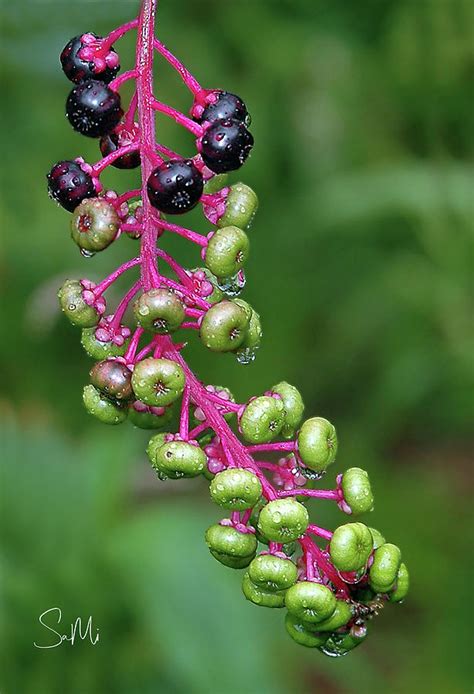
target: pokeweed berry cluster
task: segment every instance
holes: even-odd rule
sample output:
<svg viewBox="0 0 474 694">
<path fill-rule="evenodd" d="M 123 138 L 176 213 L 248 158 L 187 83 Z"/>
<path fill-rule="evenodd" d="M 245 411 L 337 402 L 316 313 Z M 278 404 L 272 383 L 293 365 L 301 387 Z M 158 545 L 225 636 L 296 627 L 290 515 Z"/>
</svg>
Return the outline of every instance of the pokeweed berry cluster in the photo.
<svg viewBox="0 0 474 694">
<path fill-rule="evenodd" d="M 317 484 L 336 457 L 338 446 L 335 427 L 321 416 L 302 421 L 304 406 L 299 390 L 283 381 L 245 403 L 237 403 L 227 388 L 201 383 L 181 356 L 185 344 L 170 339 L 176 330 L 197 330 L 204 346 L 214 352 L 233 352 L 242 364 L 253 360 L 262 336 L 259 314 L 238 295 L 246 283 L 243 268 L 249 253 L 248 230 L 258 205 L 256 194 L 243 183 L 227 185 L 226 174 L 241 167 L 253 146 L 248 109 L 240 97 L 219 89 L 204 90 L 188 71 L 154 35 L 155 0 L 144 0 L 139 17 L 102 37 L 88 32 L 72 39 L 60 55 L 65 74 L 75 85 L 66 101 L 66 114 L 75 131 L 98 140 L 103 158 L 91 165 L 80 158 L 55 164 L 48 175 L 49 195 L 71 214 L 71 237 L 86 257 L 103 250 L 123 235 L 140 240 L 140 253 L 97 284 L 87 279 L 67 279 L 59 291 L 60 307 L 73 324 L 82 328 L 82 346 L 95 361 L 82 397 L 87 411 L 106 424 L 119 424 L 128 419 L 134 426 L 154 430 L 146 452 L 160 480 L 203 476 L 210 481 L 210 498 L 230 515 L 207 529 L 205 536 L 211 555 L 227 567 L 246 570 L 241 587 L 246 598 L 257 606 L 286 609 L 286 630 L 297 643 L 340 657 L 365 640 L 368 622 L 388 602 L 400 602 L 407 594 L 409 578 L 398 547 L 386 541 L 378 531 L 360 522 L 343 523 L 333 532 L 311 523 L 306 505 L 311 498 L 333 500 L 345 514 L 355 517 L 373 509 L 373 497 L 367 472 L 355 467 L 337 476 L 335 489 L 318 489 Z M 194 97 L 189 117 L 154 98 L 152 70 L 155 51 L 173 66 Z M 155 112 L 165 113 L 196 137 L 196 156 L 184 158 L 155 140 Z M 187 270 L 156 243 L 165 232 L 176 233 L 198 246 L 204 266 Z M 141 187 L 122 193 L 103 189 L 100 176 L 110 165 L 122 169 L 141 168 Z M 119 75 L 119 57 L 113 45 L 125 32 L 138 29 L 136 61 L 134 68 Z M 206 236 L 168 221 L 166 215 L 184 214 L 199 204 L 213 228 Z M 134 267 L 141 272 L 114 311 L 108 312 L 104 294 L 117 278 Z M 125 111 L 118 89 L 125 81 L 135 81 L 135 90 Z M 133 303 L 134 328 L 123 323 L 128 306 Z"/>
</svg>

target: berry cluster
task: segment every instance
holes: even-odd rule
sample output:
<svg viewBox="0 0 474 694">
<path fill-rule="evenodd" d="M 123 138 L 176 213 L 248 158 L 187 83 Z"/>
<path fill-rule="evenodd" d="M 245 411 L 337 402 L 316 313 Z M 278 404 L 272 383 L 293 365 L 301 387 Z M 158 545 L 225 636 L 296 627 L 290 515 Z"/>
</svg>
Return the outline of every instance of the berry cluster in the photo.
<svg viewBox="0 0 474 694">
<path fill-rule="evenodd" d="M 245 283 L 244 268 L 249 252 L 248 230 L 258 205 L 256 194 L 243 183 L 227 185 L 227 172 L 241 168 L 253 146 L 248 109 L 240 97 L 223 90 L 205 90 L 154 35 L 155 0 L 144 0 L 139 18 L 102 37 L 89 33 L 73 38 L 62 51 L 61 61 L 65 74 L 75 85 L 66 101 L 66 114 L 75 131 L 98 139 L 103 158 L 90 166 L 82 158 L 56 163 L 47 176 L 50 196 L 71 213 L 71 237 L 86 257 L 105 249 L 122 235 L 141 240 L 140 253 L 97 284 L 86 279 L 65 281 L 58 294 L 61 308 L 72 323 L 82 329 L 82 346 L 95 361 L 82 397 L 87 411 L 106 424 L 119 424 L 128 419 L 135 426 L 154 431 L 146 452 L 160 480 L 203 476 L 210 481 L 210 498 L 229 515 L 206 530 L 205 538 L 212 556 L 229 568 L 246 569 L 241 587 L 246 598 L 256 605 L 286 609 L 286 630 L 296 642 L 335 657 L 346 653 L 365 639 L 368 621 L 388 602 L 401 602 L 408 590 L 408 573 L 397 546 L 387 542 L 378 531 L 360 522 L 343 523 L 333 533 L 310 522 L 306 504 L 311 498 L 333 500 L 345 514 L 355 517 L 373 509 L 373 497 L 367 472 L 355 467 L 337 476 L 335 489 L 320 489 L 316 486 L 336 457 L 338 445 L 335 427 L 321 416 L 303 420 L 304 405 L 298 389 L 283 381 L 245 403 L 237 403 L 227 388 L 200 382 L 182 357 L 184 343 L 171 340 L 177 330 L 196 330 L 205 347 L 214 352 L 232 352 L 241 363 L 253 361 L 262 336 L 259 314 L 239 295 Z M 194 97 L 189 117 L 156 99 L 152 90 L 153 53 L 159 52 L 176 70 Z M 183 158 L 155 140 L 155 112 L 167 114 L 196 137 L 196 156 Z M 156 244 L 164 232 L 176 233 L 198 246 L 204 267 L 186 269 Z M 120 194 L 103 188 L 100 178 L 109 165 L 122 169 L 141 168 L 141 187 Z M 119 58 L 112 44 L 133 28 L 138 30 L 136 62 L 132 70 L 119 74 Z M 206 236 L 168 221 L 165 216 L 183 214 L 199 204 L 213 228 Z M 108 311 L 105 293 L 120 275 L 136 267 L 140 274 L 113 312 Z M 127 79 L 135 81 L 136 89 L 125 111 L 118 89 Z M 133 327 L 126 326 L 124 318 L 128 305 L 133 304 Z"/>
</svg>

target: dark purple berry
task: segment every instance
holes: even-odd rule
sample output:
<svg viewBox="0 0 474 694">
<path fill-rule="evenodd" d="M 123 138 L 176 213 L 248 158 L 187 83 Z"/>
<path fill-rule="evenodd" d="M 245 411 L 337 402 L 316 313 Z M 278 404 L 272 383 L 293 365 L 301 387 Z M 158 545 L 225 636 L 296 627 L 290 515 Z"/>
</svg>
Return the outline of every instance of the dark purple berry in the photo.
<svg viewBox="0 0 474 694">
<path fill-rule="evenodd" d="M 125 364 L 113 359 L 107 359 L 97 363 L 92 368 L 90 372 L 90 379 L 92 384 L 106 396 L 114 400 L 121 401 L 130 400 L 133 396 L 133 392 L 131 382 L 132 372 Z"/>
<path fill-rule="evenodd" d="M 196 206 L 203 192 L 203 178 L 191 159 L 177 159 L 164 162 L 152 172 L 148 180 L 147 188 L 149 200 L 154 207 L 162 212 L 169 214 L 184 214 Z"/>
<path fill-rule="evenodd" d="M 242 99 L 236 95 L 226 91 L 215 90 L 214 95 L 217 97 L 215 102 L 207 105 L 204 109 L 200 117 L 196 119 L 201 123 L 205 121 L 212 123 L 216 121 L 230 118 L 241 122 L 248 126 L 251 122 L 251 118 L 246 106 Z"/>
<path fill-rule="evenodd" d="M 112 131 L 119 122 L 123 114 L 121 107 L 120 95 L 103 82 L 90 79 L 79 84 L 70 92 L 66 104 L 66 114 L 75 131 L 90 137 L 98 137 L 107 134 Z"/>
<path fill-rule="evenodd" d="M 223 173 L 240 168 L 248 157 L 253 146 L 254 138 L 243 123 L 232 119 L 225 119 L 213 122 L 207 129 L 201 139 L 201 152 L 202 158 L 207 166 L 216 173 Z"/>
<path fill-rule="evenodd" d="M 136 138 L 137 133 L 135 128 L 131 131 L 125 128 L 124 124 L 120 124 L 111 132 L 103 136 L 100 140 L 100 151 L 104 157 L 114 152 L 120 147 L 131 144 Z M 114 161 L 111 165 L 119 169 L 130 169 L 137 168 L 140 164 L 140 155 L 139 151 L 134 151 L 120 157 Z"/>
<path fill-rule="evenodd" d="M 71 212 L 85 199 L 97 196 L 92 177 L 81 169 L 80 164 L 74 161 L 61 161 L 54 165 L 47 176 L 48 184 L 48 190 L 50 197 L 60 204 L 63 208 Z"/>
<path fill-rule="evenodd" d="M 105 57 L 101 55 L 99 59 L 88 59 L 84 57 L 80 57 L 78 53 L 88 49 L 92 49 L 92 45 L 99 47 L 104 38 L 94 34 L 78 35 L 71 39 L 61 52 L 60 59 L 63 70 L 67 78 L 73 82 L 78 83 L 88 79 L 94 79 L 109 83 L 117 74 L 120 68 L 118 56 L 111 46 L 105 53 Z M 91 43 L 91 37 L 96 40 Z M 89 51 L 93 54 L 93 49 Z"/>
</svg>

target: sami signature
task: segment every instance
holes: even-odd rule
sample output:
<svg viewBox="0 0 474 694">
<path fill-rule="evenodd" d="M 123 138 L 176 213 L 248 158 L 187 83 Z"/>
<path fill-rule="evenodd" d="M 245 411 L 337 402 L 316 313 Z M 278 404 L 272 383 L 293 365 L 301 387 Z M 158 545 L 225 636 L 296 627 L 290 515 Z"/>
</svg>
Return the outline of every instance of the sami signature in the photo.
<svg viewBox="0 0 474 694">
<path fill-rule="evenodd" d="M 83 641 L 89 637 L 91 645 L 96 645 L 99 640 L 99 629 L 95 628 L 95 637 L 92 633 L 93 627 L 91 615 L 88 619 L 84 631 L 81 617 L 78 617 L 70 626 L 70 634 L 62 634 L 44 621 L 48 616 L 52 617 L 55 612 L 58 620 L 56 622 L 57 626 L 61 622 L 62 612 L 59 607 L 52 607 L 45 611 L 39 616 L 38 620 L 40 624 L 57 637 L 56 642 L 45 645 L 41 645 L 34 642 L 35 647 L 43 649 L 55 648 L 59 646 L 64 642 L 68 641 L 73 646 L 77 637 Z"/>
</svg>

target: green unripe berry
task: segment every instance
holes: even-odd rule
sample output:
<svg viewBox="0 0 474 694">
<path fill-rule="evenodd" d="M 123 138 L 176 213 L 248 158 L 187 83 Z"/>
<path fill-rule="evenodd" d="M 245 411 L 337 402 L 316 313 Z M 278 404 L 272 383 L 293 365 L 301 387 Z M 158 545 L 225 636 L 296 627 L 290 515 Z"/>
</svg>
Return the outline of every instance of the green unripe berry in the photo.
<svg viewBox="0 0 474 694">
<path fill-rule="evenodd" d="M 248 186 L 240 182 L 231 186 L 226 201 L 225 213 L 220 218 L 216 224 L 220 227 L 224 227 L 230 225 L 234 225 L 242 229 L 246 229 L 250 226 L 258 208 L 258 198 L 254 191 Z"/>
<path fill-rule="evenodd" d="M 205 262 L 210 271 L 217 277 L 224 278 L 231 277 L 237 274 L 247 260 L 249 255 L 249 240 L 245 232 L 237 226 L 227 226 L 217 230 L 209 240 L 205 255 Z"/>
<path fill-rule="evenodd" d="M 132 373 L 126 365 L 114 359 L 106 359 L 95 364 L 90 371 L 90 378 L 92 385 L 102 392 L 104 396 L 116 401 L 124 402 L 131 399 L 133 395 L 131 380 Z"/>
<path fill-rule="evenodd" d="M 352 609 L 350 605 L 343 600 L 336 600 L 335 608 L 331 616 L 324 620 L 317 623 L 316 627 L 318 632 L 330 632 L 338 629 L 347 624 L 352 617 Z"/>
<path fill-rule="evenodd" d="M 239 299 L 233 300 L 240 305 L 245 304 L 250 308 L 250 314 L 248 328 L 245 334 L 244 340 L 239 348 L 236 352 L 238 360 L 242 363 L 247 363 L 253 360 L 256 351 L 260 346 L 263 335 L 260 317 L 258 313 L 244 301 Z"/>
<path fill-rule="evenodd" d="M 155 457 L 155 466 L 164 477 L 176 479 L 195 477 L 203 472 L 207 461 L 205 454 L 199 446 L 183 441 L 170 441 L 165 443 L 156 450 Z"/>
<path fill-rule="evenodd" d="M 249 320 L 244 310 L 233 301 L 223 300 L 211 307 L 204 316 L 200 328 L 200 336 L 203 343 L 206 347 L 212 351 L 219 352 L 224 352 L 236 350 L 241 346 L 248 328 Z"/>
<path fill-rule="evenodd" d="M 157 470 L 156 460 L 156 456 L 159 449 L 166 441 L 167 433 L 158 433 L 150 438 L 146 450 L 146 452 L 152 466 Z"/>
<path fill-rule="evenodd" d="M 358 467 L 354 467 L 347 470 L 343 473 L 341 485 L 343 493 L 344 500 L 351 510 L 353 515 L 358 515 L 373 510 L 374 501 L 370 483 L 369 477 L 366 471 Z"/>
<path fill-rule="evenodd" d="M 306 530 L 309 523 L 309 518 L 307 508 L 293 498 L 289 497 L 271 501 L 264 506 L 259 514 L 258 525 L 259 532 L 270 541 L 281 543 L 286 543 L 298 539 Z"/>
<path fill-rule="evenodd" d="M 289 612 L 299 619 L 308 623 L 315 623 L 320 622 L 330 617 L 333 613 L 336 607 L 336 599 L 332 591 L 326 586 L 319 583 L 307 581 L 300 581 L 287 590 L 285 597 L 285 603 Z"/>
<path fill-rule="evenodd" d="M 130 405 L 129 410 L 129 421 L 135 426 L 139 428 L 148 430 L 151 429 L 166 429 L 173 417 L 174 412 L 172 407 L 160 408 L 151 408 L 141 403 L 137 402 Z"/>
<path fill-rule="evenodd" d="M 88 413 L 95 417 L 105 424 L 116 425 L 122 423 L 127 417 L 127 410 L 112 402 L 107 398 L 94 386 L 89 384 L 83 389 L 83 399 L 84 405 Z"/>
<path fill-rule="evenodd" d="M 246 406 L 240 418 L 239 425 L 243 436 L 248 442 L 256 444 L 264 443 L 272 441 L 280 432 L 284 423 L 285 411 L 281 400 L 268 396 L 260 396 L 250 401 Z"/>
<path fill-rule="evenodd" d="M 309 419 L 304 422 L 298 433 L 297 442 L 299 455 L 304 465 L 313 470 L 319 472 L 324 472 L 330 464 L 334 462 L 338 447 L 336 431 L 333 425 L 327 420 L 321 417 L 315 417 Z"/>
<path fill-rule="evenodd" d="M 320 647 L 328 640 L 328 634 L 320 634 L 314 633 L 309 629 L 307 624 L 305 624 L 291 613 L 287 613 L 285 620 L 285 626 L 288 633 L 293 640 L 300 645 L 310 648 Z"/>
<path fill-rule="evenodd" d="M 158 334 L 165 334 L 176 331 L 185 319 L 185 308 L 183 303 L 174 291 L 167 288 L 152 289 L 142 294 L 136 301 L 134 305 L 134 315 L 139 325 L 144 328 Z"/>
<path fill-rule="evenodd" d="M 373 538 L 373 548 L 376 549 L 380 546 L 384 544 L 386 542 L 385 538 L 377 529 L 370 527 L 369 528 Z"/>
<path fill-rule="evenodd" d="M 367 630 L 363 628 L 359 629 L 360 634 L 356 633 L 356 630 L 352 629 L 348 632 L 344 634 L 336 633 L 330 635 L 322 650 L 322 652 L 328 655 L 344 655 L 358 646 L 363 643 L 367 635 Z"/>
<path fill-rule="evenodd" d="M 242 582 L 242 590 L 247 600 L 250 601 L 256 605 L 271 608 L 280 608 L 284 606 L 284 592 L 276 592 L 268 591 L 254 584 L 251 580 L 247 571 L 244 576 Z"/>
<path fill-rule="evenodd" d="M 281 396 L 285 411 L 285 422 L 282 431 L 283 438 L 292 438 L 301 421 L 304 410 L 304 404 L 300 392 L 294 386 L 284 381 L 272 387 L 271 391 Z"/>
<path fill-rule="evenodd" d="M 244 533 L 237 531 L 234 527 L 217 524 L 210 526 L 206 532 L 205 539 L 211 554 L 221 563 L 232 568 L 244 568 L 248 566 L 254 557 L 257 549 L 257 541 L 254 534 L 250 533 Z"/>
<path fill-rule="evenodd" d="M 81 335 L 81 343 L 84 349 L 89 356 L 96 360 L 102 360 L 113 357 L 124 356 L 130 341 L 130 338 L 125 339 L 122 345 L 116 345 L 113 341 L 102 342 L 97 339 L 95 326 L 90 328 L 83 328 Z"/>
<path fill-rule="evenodd" d="M 89 328 L 95 326 L 98 322 L 99 316 L 95 308 L 87 304 L 82 296 L 83 288 L 79 280 L 66 280 L 58 291 L 58 298 L 61 309 L 73 325 L 83 328 Z"/>
<path fill-rule="evenodd" d="M 391 602 L 398 602 L 403 600 L 406 596 L 409 590 L 409 584 L 410 582 L 408 569 L 404 563 L 401 563 L 398 572 L 395 585 L 393 591 L 390 595 L 389 598 Z"/>
<path fill-rule="evenodd" d="M 185 383 L 185 375 L 181 366 L 172 360 L 164 359 L 147 358 L 139 362 L 135 365 L 132 377 L 132 388 L 138 399 L 151 406 L 166 406 L 171 404 L 180 397 L 184 389 Z"/>
<path fill-rule="evenodd" d="M 222 174 L 218 174 L 214 176 L 210 179 L 204 184 L 204 194 L 211 194 L 216 192 L 220 190 L 225 187 L 228 179 L 228 173 L 224 173 Z"/>
<path fill-rule="evenodd" d="M 251 580 L 256 586 L 271 592 L 286 590 L 296 582 L 297 578 L 297 567 L 291 560 L 269 554 L 261 554 L 253 560 L 249 567 L 248 573 Z"/>
<path fill-rule="evenodd" d="M 216 474 L 210 485 L 210 493 L 212 498 L 215 503 L 227 509 L 235 511 L 242 511 L 252 507 L 257 503 L 261 496 L 262 492 L 262 486 L 257 476 L 248 470 L 236 468 L 230 468 Z"/>
<path fill-rule="evenodd" d="M 348 572 L 357 571 L 365 566 L 373 549 L 373 538 L 368 527 L 361 523 L 348 523 L 338 527 L 334 532 L 330 542 L 329 549 L 332 562 L 337 569 L 344 572 Z"/>
<path fill-rule="evenodd" d="M 373 562 L 369 570 L 369 582 L 371 587 L 378 593 L 387 593 L 393 588 L 396 580 L 401 563 L 401 554 L 400 549 L 395 545 L 390 543 L 386 543 L 375 549 Z"/>
<path fill-rule="evenodd" d="M 205 267 L 191 269 L 191 273 L 202 273 L 205 277 L 205 281 L 209 282 L 213 286 L 213 291 L 208 295 L 204 297 L 207 302 L 213 304 L 220 302 L 224 297 L 224 293 L 218 286 L 217 282 L 217 278 Z M 195 278 L 194 280 L 196 283 L 197 281 Z"/>
<path fill-rule="evenodd" d="M 110 245 L 115 238 L 119 229 L 120 224 L 120 220 L 114 206 L 109 202 L 102 198 L 89 198 L 82 201 L 75 209 L 71 218 L 71 236 L 75 243 L 82 249 L 89 252 L 95 252 L 103 250 Z"/>
</svg>

